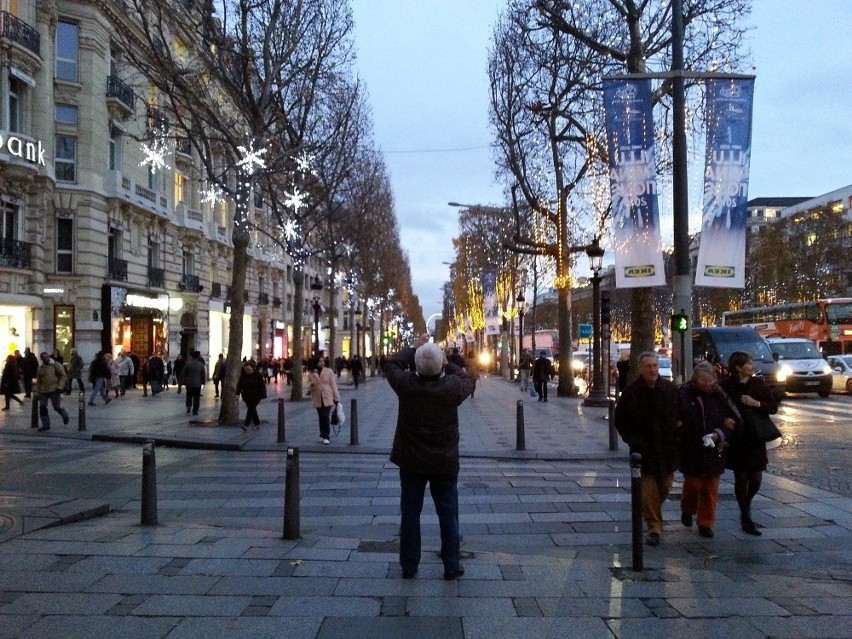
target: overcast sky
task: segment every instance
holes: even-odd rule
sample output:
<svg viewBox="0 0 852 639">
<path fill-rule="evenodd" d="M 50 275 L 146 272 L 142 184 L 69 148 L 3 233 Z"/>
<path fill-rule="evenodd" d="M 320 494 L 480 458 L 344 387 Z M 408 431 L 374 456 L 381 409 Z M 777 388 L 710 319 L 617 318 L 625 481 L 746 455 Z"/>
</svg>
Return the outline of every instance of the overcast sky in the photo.
<svg viewBox="0 0 852 639">
<path fill-rule="evenodd" d="M 448 263 L 454 259 L 451 240 L 457 233 L 457 209 L 447 206 L 450 201 L 467 204 L 504 205 L 502 191 L 495 181 L 488 116 L 487 58 L 492 29 L 505 0 L 352 0 L 356 25 L 357 69 L 370 94 L 377 142 L 387 160 L 403 245 L 410 258 L 414 291 L 419 297 L 426 317 L 441 310 L 441 287 L 448 277 Z M 756 80 L 749 198 L 776 196 L 814 196 L 852 184 L 852 118 L 849 89 L 852 66 L 852 0 L 755 0 L 750 22 L 755 28 L 749 35 Z M 697 228 L 700 215 L 691 195 L 692 226 Z"/>
</svg>

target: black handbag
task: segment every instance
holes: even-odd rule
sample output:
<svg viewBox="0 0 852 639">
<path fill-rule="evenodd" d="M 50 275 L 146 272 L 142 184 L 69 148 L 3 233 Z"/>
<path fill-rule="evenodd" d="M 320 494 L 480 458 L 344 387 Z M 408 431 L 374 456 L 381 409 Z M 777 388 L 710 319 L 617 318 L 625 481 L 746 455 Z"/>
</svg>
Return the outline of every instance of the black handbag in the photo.
<svg viewBox="0 0 852 639">
<path fill-rule="evenodd" d="M 771 418 L 766 414 L 744 407 L 739 410 L 743 416 L 744 428 L 746 436 L 764 442 L 772 441 L 783 436 L 781 432 Z"/>
</svg>

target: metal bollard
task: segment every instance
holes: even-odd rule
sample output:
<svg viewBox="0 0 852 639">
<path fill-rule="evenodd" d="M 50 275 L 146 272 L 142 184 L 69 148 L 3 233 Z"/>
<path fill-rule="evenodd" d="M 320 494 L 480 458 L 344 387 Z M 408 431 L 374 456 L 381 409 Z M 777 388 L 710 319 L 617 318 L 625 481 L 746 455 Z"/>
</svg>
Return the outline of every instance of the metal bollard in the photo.
<svg viewBox="0 0 852 639">
<path fill-rule="evenodd" d="M 283 397 L 278 399 L 277 428 L 277 443 L 284 443 L 286 438 L 285 423 L 285 408 L 284 404 L 285 400 Z"/>
<path fill-rule="evenodd" d="M 525 450 L 525 428 L 524 421 L 523 400 L 517 400 L 516 419 L 516 450 L 521 451 Z"/>
<path fill-rule="evenodd" d="M 31 416 L 31 421 L 30 428 L 39 428 L 39 397 L 37 392 L 33 391 L 31 394 L 32 399 Z"/>
<path fill-rule="evenodd" d="M 350 405 L 350 445 L 359 445 L 358 415 L 357 408 L 357 399 L 353 398 Z"/>
<path fill-rule="evenodd" d="M 643 566 L 642 517 L 642 497 L 641 468 L 642 458 L 639 453 L 631 453 L 630 458 L 631 480 L 631 501 L 632 523 L 632 558 L 634 571 L 643 571 Z"/>
<path fill-rule="evenodd" d="M 614 451 L 618 450 L 618 435 L 615 427 L 614 420 L 615 400 L 610 399 L 608 403 L 608 416 L 609 438 L 609 450 Z"/>
<path fill-rule="evenodd" d="M 82 432 L 86 430 L 86 406 L 85 393 L 81 391 L 78 397 L 78 431 Z"/>
<path fill-rule="evenodd" d="M 283 538 L 287 540 L 300 539 L 300 526 L 299 449 L 295 447 L 287 449 L 285 476 Z"/>
<path fill-rule="evenodd" d="M 155 525 L 158 523 L 157 518 L 157 497 L 156 474 L 155 440 L 146 440 L 143 445 L 142 491 L 141 492 L 141 525 Z"/>
</svg>

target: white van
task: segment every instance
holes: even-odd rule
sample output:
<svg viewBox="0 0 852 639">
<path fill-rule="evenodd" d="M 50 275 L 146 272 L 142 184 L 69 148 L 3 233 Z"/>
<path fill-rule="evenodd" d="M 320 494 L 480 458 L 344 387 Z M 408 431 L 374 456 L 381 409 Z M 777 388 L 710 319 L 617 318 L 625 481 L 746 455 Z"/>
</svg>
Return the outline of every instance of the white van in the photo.
<svg viewBox="0 0 852 639">
<path fill-rule="evenodd" d="M 832 370 L 828 362 L 824 359 L 814 342 L 803 338 L 793 338 L 771 337 L 765 340 L 782 368 L 779 377 L 783 376 L 786 392 L 803 393 L 815 392 L 821 397 L 829 397 L 832 389 Z"/>
</svg>

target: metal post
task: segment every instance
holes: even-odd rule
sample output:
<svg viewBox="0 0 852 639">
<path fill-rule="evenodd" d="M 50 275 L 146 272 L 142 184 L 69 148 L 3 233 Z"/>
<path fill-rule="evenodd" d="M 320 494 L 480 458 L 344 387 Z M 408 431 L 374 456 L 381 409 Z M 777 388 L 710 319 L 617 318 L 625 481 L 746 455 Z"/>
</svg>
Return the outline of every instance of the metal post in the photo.
<svg viewBox="0 0 852 639">
<path fill-rule="evenodd" d="M 85 393 L 81 391 L 78 396 L 78 431 L 82 432 L 86 430 L 86 406 Z"/>
<path fill-rule="evenodd" d="M 359 443 L 358 418 L 357 399 L 353 398 L 352 397 L 350 407 L 350 445 L 358 445 Z"/>
<path fill-rule="evenodd" d="M 287 449 L 285 476 L 283 538 L 289 540 L 299 539 L 300 535 L 299 460 L 299 449 L 296 447 Z"/>
<path fill-rule="evenodd" d="M 30 428 L 39 428 L 39 396 L 36 391 L 32 391 L 31 395 L 32 399 L 31 416 L 31 421 Z"/>
<path fill-rule="evenodd" d="M 516 419 L 516 450 L 521 451 L 525 450 L 525 430 L 524 419 L 523 400 L 517 400 Z"/>
<path fill-rule="evenodd" d="M 596 269 L 591 279 L 593 295 L 593 336 L 589 343 L 592 350 L 590 362 L 593 371 L 590 379 L 591 387 L 589 393 L 582 403 L 583 406 L 608 406 L 608 401 L 603 380 L 601 349 L 600 297 L 600 284 L 602 279 Z"/>
<path fill-rule="evenodd" d="M 610 398 L 608 404 L 608 416 L 609 438 L 609 450 L 614 451 L 618 450 L 618 437 L 616 429 L 615 430 L 614 420 L 615 400 Z"/>
<path fill-rule="evenodd" d="M 141 525 L 155 525 L 158 523 L 157 518 L 157 497 L 156 474 L 155 440 L 146 440 L 143 447 L 142 487 L 141 496 Z"/>
<path fill-rule="evenodd" d="M 634 571 L 643 571 L 643 566 L 642 519 L 642 499 L 641 468 L 642 456 L 638 453 L 631 453 L 630 458 L 631 482 L 631 501 L 632 523 L 632 558 Z"/>
<path fill-rule="evenodd" d="M 283 398 L 278 398 L 277 427 L 277 443 L 284 443 L 286 438 L 285 429 L 285 409 L 284 405 L 285 399 Z"/>
</svg>

